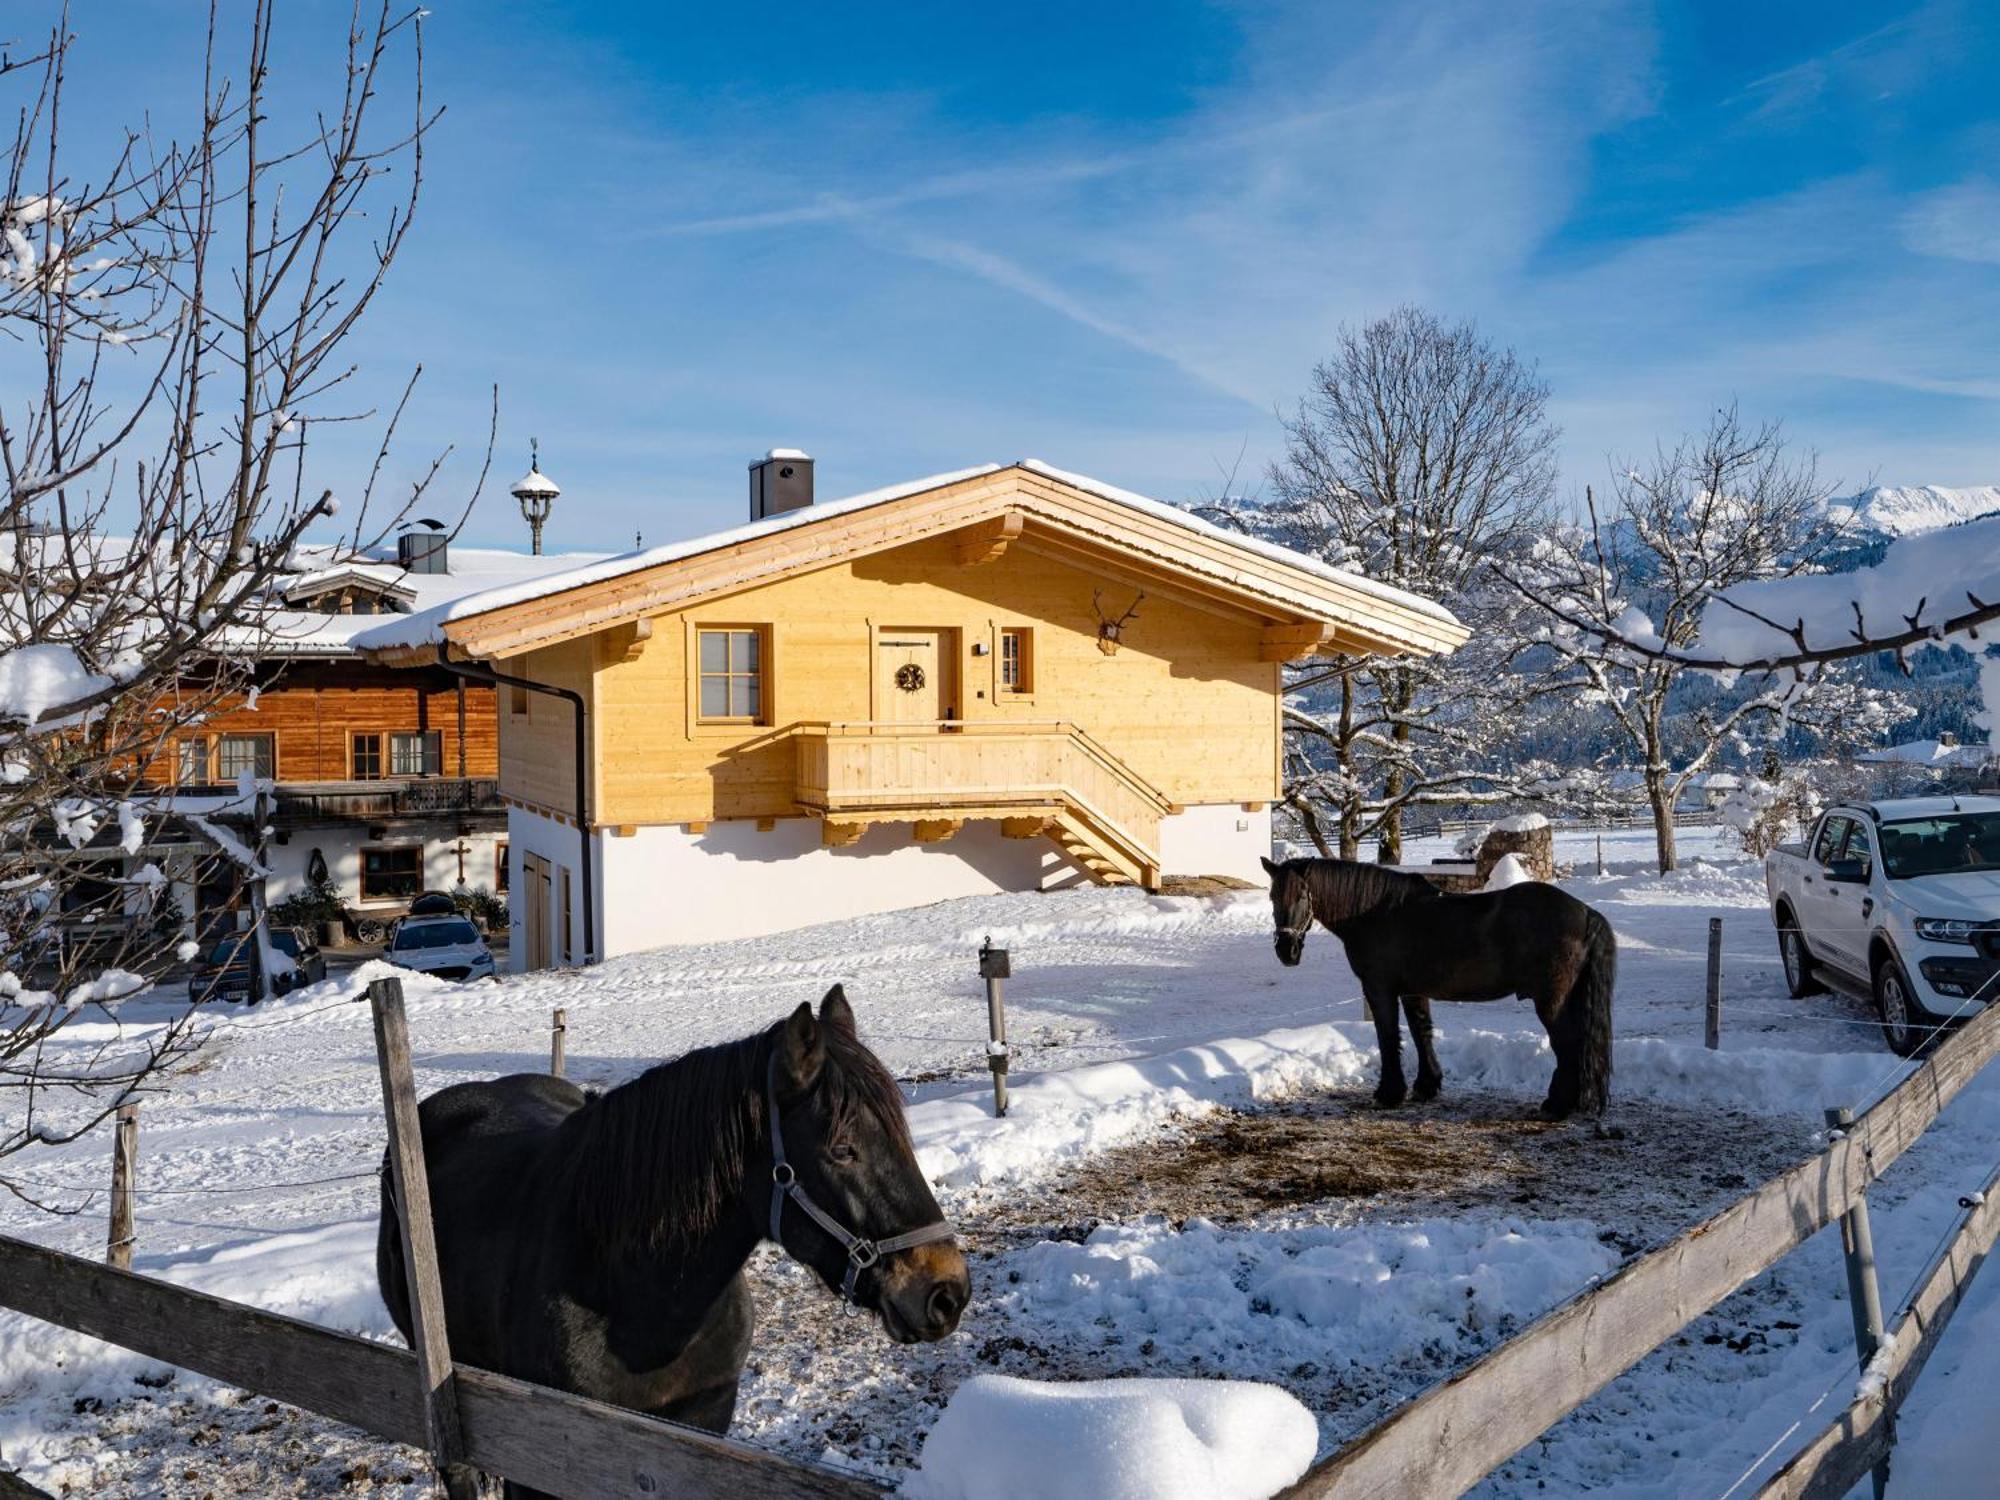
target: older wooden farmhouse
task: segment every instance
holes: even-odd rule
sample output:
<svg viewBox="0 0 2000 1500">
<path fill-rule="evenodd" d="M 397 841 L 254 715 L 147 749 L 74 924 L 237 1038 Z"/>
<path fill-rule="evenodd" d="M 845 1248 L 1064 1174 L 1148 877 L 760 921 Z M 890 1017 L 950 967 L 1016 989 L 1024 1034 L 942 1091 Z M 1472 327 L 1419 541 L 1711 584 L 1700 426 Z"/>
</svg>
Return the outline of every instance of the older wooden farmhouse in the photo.
<svg viewBox="0 0 2000 1500">
<path fill-rule="evenodd" d="M 1215 527 L 1172 507 L 1033 462 L 973 469 L 815 506 L 809 458 L 781 450 L 753 467 L 750 525 L 482 593 L 372 628 L 357 643 L 382 663 L 473 672 L 499 685 L 500 789 L 508 807 L 517 964 L 531 968 L 682 942 L 754 934 L 957 896 L 1092 881 L 1154 887 L 1169 874 L 1259 875 L 1280 779 L 1280 663 L 1317 652 L 1429 653 L 1453 650 L 1466 633 L 1447 611 L 1426 600 Z"/>
</svg>

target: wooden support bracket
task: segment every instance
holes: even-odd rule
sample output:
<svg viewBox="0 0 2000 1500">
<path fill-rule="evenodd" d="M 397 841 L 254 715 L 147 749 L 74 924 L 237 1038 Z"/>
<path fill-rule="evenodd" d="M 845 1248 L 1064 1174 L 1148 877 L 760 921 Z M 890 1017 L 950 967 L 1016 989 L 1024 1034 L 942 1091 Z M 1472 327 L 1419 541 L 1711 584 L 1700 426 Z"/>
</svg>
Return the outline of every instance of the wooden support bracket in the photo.
<svg viewBox="0 0 2000 1500">
<path fill-rule="evenodd" d="M 914 824 L 914 838 L 918 844 L 932 844 L 949 840 L 962 829 L 965 820 L 954 818 L 920 819 Z"/>
<path fill-rule="evenodd" d="M 1266 662 L 1283 662 L 1310 655 L 1331 639 L 1334 632 L 1329 625 L 1315 621 L 1298 624 L 1275 625 L 1264 628 L 1261 639 L 1260 659 Z"/>
<path fill-rule="evenodd" d="M 1048 827 L 1049 819 L 1040 815 L 1002 818 L 1001 825 L 1003 836 L 1012 839 L 1027 839 L 1040 837 Z"/>
<path fill-rule="evenodd" d="M 868 825 L 863 822 L 823 820 L 821 831 L 822 845 L 826 847 L 846 847 L 859 841 L 865 833 Z"/>
<path fill-rule="evenodd" d="M 1008 511 L 956 533 L 956 559 L 961 566 L 974 566 L 994 561 L 1004 555 L 1009 545 L 1022 534 L 1026 517 L 1018 511 Z"/>
<path fill-rule="evenodd" d="M 613 627 L 597 635 L 599 664 L 608 666 L 632 662 L 638 659 L 653 636 L 653 623 L 650 617 L 641 616 Z"/>
</svg>

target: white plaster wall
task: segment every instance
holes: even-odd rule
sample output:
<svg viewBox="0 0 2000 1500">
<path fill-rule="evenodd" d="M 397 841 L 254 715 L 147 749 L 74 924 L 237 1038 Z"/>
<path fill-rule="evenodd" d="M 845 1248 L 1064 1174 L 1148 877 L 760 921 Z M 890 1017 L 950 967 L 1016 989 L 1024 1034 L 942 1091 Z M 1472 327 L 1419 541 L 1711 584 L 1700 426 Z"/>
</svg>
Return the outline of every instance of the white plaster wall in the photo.
<svg viewBox="0 0 2000 1500">
<path fill-rule="evenodd" d="M 1235 876 L 1261 886 L 1269 883 L 1259 861 L 1272 853 L 1271 816 L 1268 808 L 1247 813 L 1240 804 L 1195 805 L 1161 819 L 1160 846 L 1163 874 L 1188 876 L 1207 875 Z"/>
<path fill-rule="evenodd" d="M 508 808 L 510 943 L 510 966 L 514 972 L 524 972 L 528 960 L 523 903 L 534 896 L 522 875 L 524 854 L 540 854 L 550 865 L 548 928 L 553 962 L 560 964 L 565 950 L 580 963 L 584 955 L 580 845 L 577 829 L 539 814 L 513 807 Z M 566 950 L 559 930 L 561 870 L 571 871 L 572 899 L 570 942 Z M 593 855 L 601 863 L 606 835 L 594 835 Z M 598 922 L 600 933 L 604 930 L 601 914 Z"/>
<path fill-rule="evenodd" d="M 399 908 L 402 902 L 360 902 L 360 855 L 363 848 L 423 845 L 424 889 L 451 890 L 459 877 L 457 825 L 447 820 L 419 825 L 394 827 L 383 839 L 368 839 L 366 826 L 343 825 L 291 830 L 288 843 L 280 844 L 274 838 L 266 845 L 267 863 L 273 873 L 267 888 L 267 899 L 274 903 L 306 889 L 306 869 L 315 847 L 323 853 L 336 889 L 348 904 L 364 911 L 373 906 Z M 489 830 L 464 835 L 466 884 L 473 888 L 495 889 L 497 845 L 508 836 L 504 832 Z"/>
<path fill-rule="evenodd" d="M 823 848 L 817 819 L 787 818 L 762 833 L 751 820 L 718 822 L 697 836 L 677 826 L 641 827 L 628 837 L 598 834 L 600 915 L 606 957 L 662 946 L 769 934 L 847 917 L 897 910 L 965 896 L 1035 889 L 1074 880 L 1073 871 L 1046 839 L 1006 839 L 995 822 L 970 822 L 950 840 L 928 845 L 915 844 L 909 825 L 877 824 L 851 847 Z M 572 853 L 575 834 L 564 828 Z"/>
</svg>

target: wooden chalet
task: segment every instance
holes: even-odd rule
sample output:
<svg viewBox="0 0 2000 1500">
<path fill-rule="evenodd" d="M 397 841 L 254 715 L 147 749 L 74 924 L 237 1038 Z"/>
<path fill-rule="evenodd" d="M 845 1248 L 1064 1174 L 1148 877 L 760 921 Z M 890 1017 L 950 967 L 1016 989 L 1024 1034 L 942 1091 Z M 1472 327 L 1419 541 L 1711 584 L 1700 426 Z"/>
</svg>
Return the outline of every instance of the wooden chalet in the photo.
<svg viewBox="0 0 2000 1500">
<path fill-rule="evenodd" d="M 1428 601 L 1206 523 L 1178 509 L 1033 462 L 978 468 L 818 506 L 812 503 L 811 460 L 783 450 L 752 467 L 751 525 L 606 561 L 373 626 L 355 641 L 377 663 L 428 672 L 447 660 L 490 674 L 498 688 L 499 790 L 507 806 L 518 963 L 527 967 L 773 930 L 968 894 L 1094 882 L 1157 887 L 1167 875 L 1260 876 L 1280 780 L 1281 663 L 1318 652 L 1431 653 L 1453 650 L 1467 633 L 1447 611 Z"/>
</svg>

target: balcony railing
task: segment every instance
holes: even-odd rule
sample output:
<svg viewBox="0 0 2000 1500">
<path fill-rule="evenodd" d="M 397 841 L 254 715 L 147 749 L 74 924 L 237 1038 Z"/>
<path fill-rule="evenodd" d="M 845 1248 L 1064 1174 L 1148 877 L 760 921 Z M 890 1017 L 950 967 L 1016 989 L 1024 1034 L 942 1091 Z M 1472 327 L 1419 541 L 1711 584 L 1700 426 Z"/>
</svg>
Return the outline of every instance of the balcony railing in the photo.
<svg viewBox="0 0 2000 1500">
<path fill-rule="evenodd" d="M 274 824 L 279 827 L 331 820 L 421 818 L 459 813 L 498 812 L 503 808 L 496 778 L 423 778 L 404 780 L 382 780 L 279 784 L 274 790 Z"/>
<path fill-rule="evenodd" d="M 1168 798 L 1080 728 L 1060 721 L 975 723 L 954 720 L 922 723 L 807 723 L 796 726 L 798 802 L 831 820 L 1028 815 L 1042 814 L 1061 822 L 1124 867 L 1141 872 L 1156 868 L 1160 817 L 1176 810 Z"/>
</svg>

